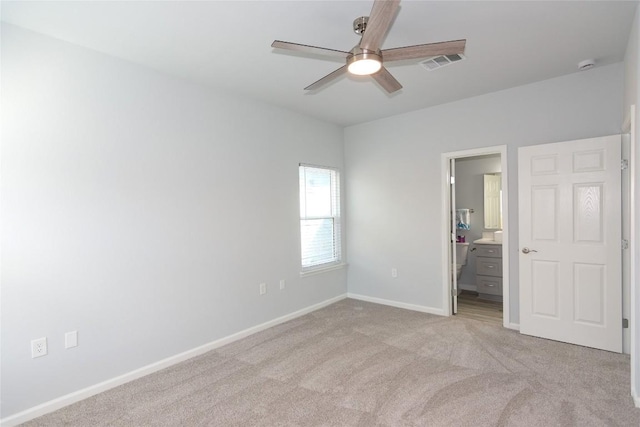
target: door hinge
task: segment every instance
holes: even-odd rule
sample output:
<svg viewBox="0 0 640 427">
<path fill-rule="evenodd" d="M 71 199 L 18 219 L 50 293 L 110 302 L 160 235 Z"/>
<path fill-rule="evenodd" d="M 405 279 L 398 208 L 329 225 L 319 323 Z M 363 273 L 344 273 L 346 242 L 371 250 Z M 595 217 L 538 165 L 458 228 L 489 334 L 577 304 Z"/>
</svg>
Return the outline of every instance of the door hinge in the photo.
<svg viewBox="0 0 640 427">
<path fill-rule="evenodd" d="M 451 288 L 451 295 L 452 297 L 456 297 L 457 295 L 457 289 L 453 288 Z"/>
<path fill-rule="evenodd" d="M 623 318 L 622 321 L 622 325 L 623 329 L 625 329 L 629 328 L 629 320 L 625 318 Z"/>
<path fill-rule="evenodd" d="M 626 159 L 622 159 L 621 162 L 621 170 L 625 170 L 628 169 L 629 165 L 629 161 Z"/>
<path fill-rule="evenodd" d="M 622 249 L 629 249 L 629 240 L 625 239 L 623 239 L 622 242 Z"/>
<path fill-rule="evenodd" d="M 450 178 L 450 184 L 455 184 L 455 178 L 456 177 L 452 176 Z"/>
</svg>

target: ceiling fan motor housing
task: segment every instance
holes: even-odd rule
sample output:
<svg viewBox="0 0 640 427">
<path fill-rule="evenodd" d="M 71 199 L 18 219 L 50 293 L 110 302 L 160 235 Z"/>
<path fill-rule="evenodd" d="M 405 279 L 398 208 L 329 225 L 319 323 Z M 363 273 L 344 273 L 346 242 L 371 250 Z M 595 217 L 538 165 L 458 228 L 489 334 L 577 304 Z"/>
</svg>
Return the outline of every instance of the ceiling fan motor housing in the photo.
<svg viewBox="0 0 640 427">
<path fill-rule="evenodd" d="M 382 63 L 382 55 L 380 50 L 374 51 L 360 48 L 359 46 L 355 46 L 350 52 L 350 54 L 347 58 L 347 66 L 354 62 L 367 59 L 376 60 Z"/>
</svg>

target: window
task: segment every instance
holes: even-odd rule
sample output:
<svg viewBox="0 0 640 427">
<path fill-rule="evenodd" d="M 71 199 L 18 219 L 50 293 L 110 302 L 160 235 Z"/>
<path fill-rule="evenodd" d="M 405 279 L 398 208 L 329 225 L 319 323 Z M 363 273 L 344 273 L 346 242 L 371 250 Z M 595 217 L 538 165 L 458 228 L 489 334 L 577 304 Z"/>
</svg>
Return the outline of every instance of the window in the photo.
<svg viewBox="0 0 640 427">
<path fill-rule="evenodd" d="M 341 252 L 339 194 L 339 172 L 334 169 L 304 165 L 300 165 L 299 171 L 300 187 L 300 217 L 301 239 L 301 264 L 303 273 L 332 266 L 341 263 Z"/>
</svg>

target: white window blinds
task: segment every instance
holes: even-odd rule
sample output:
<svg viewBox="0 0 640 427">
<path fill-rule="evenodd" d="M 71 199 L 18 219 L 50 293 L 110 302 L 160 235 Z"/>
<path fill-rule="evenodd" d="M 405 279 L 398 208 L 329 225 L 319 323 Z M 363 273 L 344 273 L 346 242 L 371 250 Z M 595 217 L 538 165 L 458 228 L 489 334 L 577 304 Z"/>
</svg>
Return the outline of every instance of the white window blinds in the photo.
<svg viewBox="0 0 640 427">
<path fill-rule="evenodd" d="M 300 216 L 301 238 L 301 263 L 303 272 L 325 267 L 341 262 L 341 254 L 339 194 L 339 172 L 334 169 L 304 165 L 300 165 L 299 173 L 300 181 Z"/>
</svg>

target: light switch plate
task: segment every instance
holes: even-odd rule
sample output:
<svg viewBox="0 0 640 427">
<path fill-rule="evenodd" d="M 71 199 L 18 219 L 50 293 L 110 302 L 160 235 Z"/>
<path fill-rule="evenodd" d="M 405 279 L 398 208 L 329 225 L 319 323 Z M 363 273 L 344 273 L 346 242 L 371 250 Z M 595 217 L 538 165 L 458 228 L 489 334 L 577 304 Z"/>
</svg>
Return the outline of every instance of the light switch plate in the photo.
<svg viewBox="0 0 640 427">
<path fill-rule="evenodd" d="M 77 331 L 70 331 L 72 332 L 67 332 L 65 335 L 65 348 L 67 349 L 75 347 L 79 346 L 78 345 L 78 335 Z"/>
</svg>

